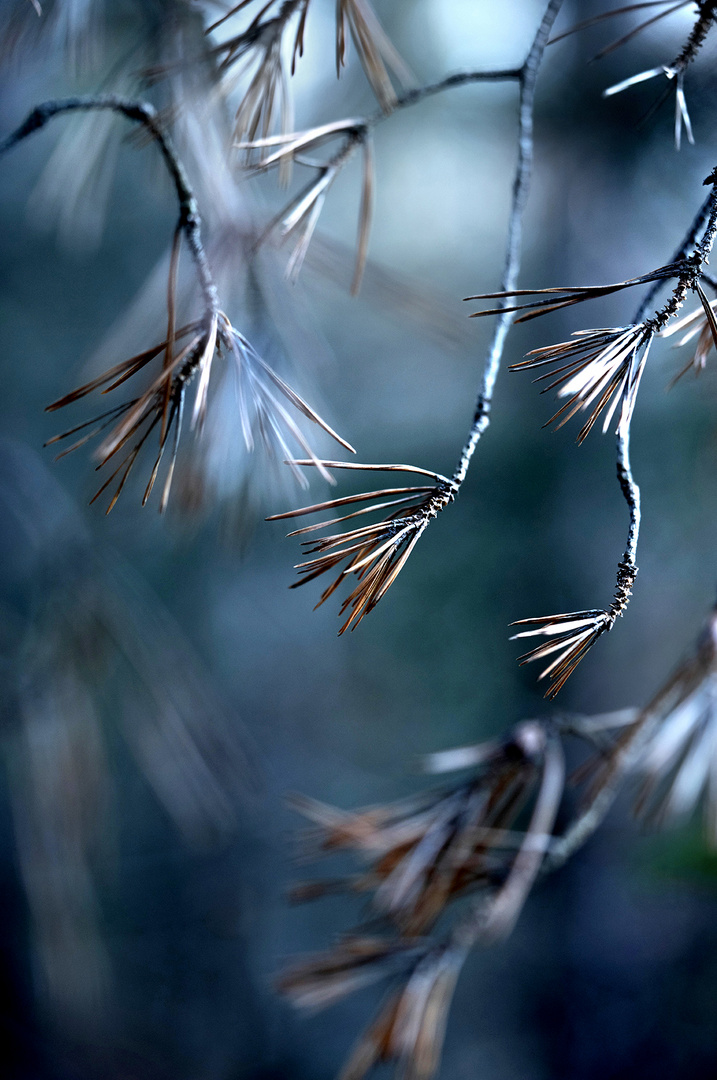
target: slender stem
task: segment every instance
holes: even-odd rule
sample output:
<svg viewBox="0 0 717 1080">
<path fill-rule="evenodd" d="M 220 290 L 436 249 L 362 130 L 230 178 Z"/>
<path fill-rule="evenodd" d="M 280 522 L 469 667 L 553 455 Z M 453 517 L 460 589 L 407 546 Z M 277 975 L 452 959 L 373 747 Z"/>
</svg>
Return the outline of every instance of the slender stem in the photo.
<svg viewBox="0 0 717 1080">
<path fill-rule="evenodd" d="M 691 62 L 693 62 L 703 45 L 706 37 L 717 16 L 716 12 L 717 4 L 714 0 L 697 0 L 699 13 L 688 38 L 681 52 L 669 67 L 676 71 L 684 71 Z"/>
<path fill-rule="evenodd" d="M 576 818 L 563 836 L 554 840 L 541 868 L 542 874 L 550 873 L 562 867 L 571 856 L 584 845 L 602 823 L 615 800 L 623 775 L 623 769 L 615 769 L 608 783 L 604 784 L 582 813 Z"/>
<path fill-rule="evenodd" d="M 714 193 L 710 193 L 701 206 L 683 239 L 669 261 L 671 263 L 681 262 L 695 243 L 697 236 L 704 225 L 711 208 Z M 643 299 L 637 311 L 634 319 L 635 323 L 641 323 L 652 307 L 654 299 L 664 283 L 664 279 L 657 279 L 653 283 Z"/>
<path fill-rule="evenodd" d="M 617 475 L 620 486 L 629 509 L 630 517 L 630 522 L 623 562 L 636 569 L 635 563 L 641 516 L 640 503 L 640 490 L 633 478 L 629 453 L 629 446 L 630 434 L 629 427 L 626 431 L 619 430 L 617 437 Z"/>
<path fill-rule="evenodd" d="M 179 204 L 179 227 L 183 232 L 194 262 L 205 308 L 205 321 L 208 327 L 218 312 L 218 304 L 216 289 L 211 276 L 201 236 L 201 220 L 196 201 L 183 166 L 178 157 L 169 136 L 160 126 L 156 110 L 149 104 L 110 95 L 95 97 L 76 97 L 49 101 L 37 106 L 20 126 L 0 143 L 0 155 L 10 150 L 30 135 L 41 129 L 54 117 L 68 112 L 109 110 L 122 114 L 128 119 L 147 128 L 158 145 L 168 171 L 174 184 Z"/>
<path fill-rule="evenodd" d="M 515 289 L 521 262 L 523 217 L 530 187 L 533 161 L 533 119 L 536 82 L 542 58 L 553 24 L 562 4 L 562 0 L 550 0 L 545 11 L 532 45 L 520 72 L 520 90 L 518 136 L 518 157 L 514 180 L 504 269 L 500 289 L 505 292 Z M 456 487 L 462 484 L 479 440 L 489 424 L 492 397 L 512 316 L 507 311 L 498 317 L 484 365 L 483 374 L 472 424 L 453 477 Z M 509 303 L 501 300 L 501 307 Z"/>
<path fill-rule="evenodd" d="M 430 97 L 456 87 L 477 82 L 494 81 L 518 81 L 522 79 L 523 67 L 514 68 L 456 73 L 445 78 L 435 83 L 409 90 L 399 95 L 392 111 L 394 111 L 417 104 Z M 371 118 L 370 123 L 375 124 L 387 119 L 387 113 L 378 112 Z"/>
<path fill-rule="evenodd" d="M 632 474 L 629 452 L 629 441 L 630 435 L 629 424 L 624 427 L 620 425 L 618 429 L 616 446 L 617 456 L 617 478 L 628 506 L 630 518 L 626 544 L 622 559 L 618 565 L 616 587 L 613 601 L 607 615 L 603 630 L 611 630 L 618 616 L 623 614 L 629 602 L 638 569 L 636 562 L 636 557 L 641 517 L 640 500 L 640 491 Z M 640 363 L 645 363 L 645 355 Z"/>
<path fill-rule="evenodd" d="M 553 733 L 547 733 L 542 781 L 528 829 L 505 883 L 491 907 L 485 923 L 475 927 L 477 934 L 487 943 L 505 938 L 511 933 L 543 862 L 553 829 L 565 782 L 565 761 L 562 746 L 558 737 Z"/>
</svg>

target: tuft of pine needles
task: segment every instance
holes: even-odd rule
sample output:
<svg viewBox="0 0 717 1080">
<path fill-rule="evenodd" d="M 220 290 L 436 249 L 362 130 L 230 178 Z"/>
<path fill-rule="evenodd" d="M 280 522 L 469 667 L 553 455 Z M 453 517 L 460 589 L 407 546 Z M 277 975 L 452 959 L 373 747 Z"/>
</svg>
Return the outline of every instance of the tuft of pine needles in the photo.
<svg viewBox="0 0 717 1080">
<path fill-rule="evenodd" d="M 333 461 L 302 460 L 289 462 L 295 466 L 318 466 L 325 469 L 334 469 L 407 473 L 427 477 L 432 480 L 431 484 L 391 487 L 340 497 L 271 516 L 267 520 L 286 520 L 323 511 L 340 510 L 362 503 L 369 504 L 328 520 L 294 530 L 288 536 L 303 536 L 369 514 L 383 514 L 377 521 L 320 537 L 303 540 L 304 554 L 315 556 L 297 565 L 301 578 L 290 587 L 302 585 L 345 564 L 336 577 L 322 594 L 316 606 L 322 605 L 351 574 L 358 581 L 341 606 L 340 614 L 350 611 L 338 634 L 350 628 L 354 629 L 385 595 L 404 566 L 417 542 L 431 520 L 455 498 L 456 484 L 440 474 L 409 465 L 371 465 Z"/>
<path fill-rule="evenodd" d="M 72 452 L 109 428 L 96 453 L 99 470 L 111 464 L 116 466 L 93 497 L 92 502 L 116 482 L 106 513 L 112 511 L 142 450 L 152 434 L 158 432 L 158 450 L 141 503 L 145 506 L 153 489 L 166 451 L 171 446 L 159 511 L 166 509 L 172 484 L 182 431 L 186 395 L 192 382 L 197 383 L 190 425 L 197 437 L 212 438 L 212 423 L 205 423 L 210 405 L 210 385 L 213 367 L 221 357 L 234 367 L 237 387 L 237 425 L 248 451 L 253 451 L 257 431 L 268 453 L 284 458 L 290 451 L 288 437 L 296 442 L 331 483 L 333 478 L 313 451 L 289 409 L 318 425 L 344 448 L 354 451 L 258 354 L 222 311 L 213 319 L 207 332 L 200 321 L 173 329 L 174 308 L 170 305 L 170 330 L 167 339 L 117 365 L 49 405 L 47 411 L 56 411 L 94 392 L 110 393 L 161 357 L 162 369 L 138 395 L 48 440 L 52 445 L 83 431 L 80 437 L 58 456 Z M 297 466 L 294 475 L 303 486 L 307 481 Z"/>
<path fill-rule="evenodd" d="M 438 1066 L 452 994 L 465 959 L 476 939 L 487 943 L 510 933 L 552 842 L 552 831 L 565 780 L 561 752 L 554 737 L 538 722 L 518 723 L 505 738 L 472 748 L 472 771 L 467 779 L 393 803 L 348 813 L 302 797 L 292 799 L 295 808 L 314 822 L 301 847 L 325 854 L 349 848 L 371 864 L 369 870 L 343 879 L 325 879 L 302 884 L 293 890 L 293 899 L 306 900 L 343 890 L 372 895 L 370 919 L 347 934 L 331 949 L 292 966 L 278 980 L 279 989 L 298 1006 L 319 1009 L 365 985 L 392 976 L 399 982 L 353 1049 L 340 1075 L 346 1080 L 360 1080 L 376 1063 L 397 1062 L 407 1076 L 430 1080 Z M 479 891 L 482 904 L 478 922 L 457 920 L 442 941 L 430 936 L 452 902 L 469 891 Z M 533 806 L 525 828 L 515 828 L 528 804 Z"/>
<path fill-rule="evenodd" d="M 576 437 L 578 444 L 582 443 L 600 416 L 604 411 L 603 434 L 607 431 L 619 405 L 618 429 L 625 431 L 629 428 L 641 379 L 654 333 L 650 326 L 638 324 L 625 327 L 582 330 L 574 332 L 571 340 L 532 350 L 524 361 L 511 365 L 511 371 L 534 370 L 547 366 L 551 369 L 536 378 L 535 383 L 551 380 L 540 392 L 557 391 L 557 397 L 569 399 L 543 426 L 556 424 L 556 431 L 577 413 L 588 411 L 588 418 Z"/>
<path fill-rule="evenodd" d="M 293 246 L 287 266 L 287 276 L 295 280 L 302 266 L 328 192 L 339 173 L 360 145 L 363 152 L 363 174 L 360 206 L 356 262 L 351 291 L 354 295 L 358 292 L 366 261 L 374 198 L 374 172 L 371 130 L 366 121 L 353 118 L 318 126 L 309 130 L 236 144 L 236 148 L 250 156 L 259 151 L 260 157 L 252 166 L 254 171 L 265 171 L 278 166 L 280 176 L 295 162 L 315 171 L 315 175 L 266 227 L 262 239 L 277 227 L 282 239 L 293 238 Z M 306 151 L 316 150 L 335 138 L 341 139 L 341 147 L 323 163 L 304 156 Z"/>
<path fill-rule="evenodd" d="M 543 660 L 547 657 L 557 653 L 540 674 L 539 679 L 549 677 L 550 685 L 545 696 L 552 698 L 556 696 L 567 680 L 598 638 L 608 629 L 609 614 L 600 609 L 575 612 L 551 616 L 518 620 L 510 625 L 530 627 L 513 635 L 512 640 L 538 636 L 547 637 L 549 641 L 533 648 L 518 659 L 521 666 L 530 662 Z"/>
<path fill-rule="evenodd" d="M 539 636 L 551 639 L 533 648 L 518 659 L 521 665 L 554 656 L 540 674 L 539 679 L 549 678 L 549 686 L 544 697 L 553 699 L 601 635 L 611 630 L 618 616 L 622 615 L 628 603 L 637 572 L 636 566 L 624 560 L 618 564 L 617 582 L 614 599 L 609 609 L 594 609 L 555 615 L 517 620 L 510 625 L 529 627 L 514 635 L 511 640 Z"/>
</svg>

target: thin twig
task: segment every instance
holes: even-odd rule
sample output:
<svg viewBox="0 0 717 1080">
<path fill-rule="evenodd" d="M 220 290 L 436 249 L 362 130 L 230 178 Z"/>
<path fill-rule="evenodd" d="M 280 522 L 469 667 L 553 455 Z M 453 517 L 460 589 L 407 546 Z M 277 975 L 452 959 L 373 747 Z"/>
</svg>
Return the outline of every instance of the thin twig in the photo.
<svg viewBox="0 0 717 1080">
<path fill-rule="evenodd" d="M 611 760 L 604 782 L 599 785 L 590 800 L 580 811 L 563 836 L 554 838 L 541 867 L 541 876 L 558 870 L 586 843 L 602 823 L 613 804 L 623 781 L 638 754 L 644 730 L 642 721 L 648 714 L 646 709 L 627 730 Z"/>
<path fill-rule="evenodd" d="M 509 222 L 505 264 L 501 282 L 501 291 L 507 292 L 515 288 L 521 263 L 523 218 L 530 188 L 533 159 L 533 118 L 536 82 L 543 54 L 554 22 L 562 5 L 562 0 L 550 0 L 545 11 L 536 35 L 519 75 L 520 91 L 518 141 L 518 157 L 513 184 L 513 191 Z M 485 361 L 481 383 L 472 424 L 457 467 L 452 477 L 458 488 L 463 483 L 478 442 L 490 423 L 490 411 L 494 388 L 501 362 L 506 338 L 511 322 L 511 316 L 507 312 L 500 315 L 495 325 L 493 335 Z M 507 300 L 500 305 L 507 306 Z"/>
<path fill-rule="evenodd" d="M 577 354 L 577 358 L 540 379 L 564 372 L 548 389 L 563 384 L 563 393 L 573 395 L 552 420 L 570 410 L 560 424 L 591 403 L 593 410 L 577 441 L 582 441 L 603 409 L 608 408 L 603 430 L 607 429 L 616 406 L 621 403 L 617 433 L 617 476 L 631 516 L 624 555 L 618 565 L 615 592 L 610 607 L 520 620 L 512 625 L 524 627 L 514 638 L 548 638 L 520 657 L 521 664 L 551 658 L 539 678 L 550 677 L 546 697 L 554 697 L 599 637 L 613 628 L 618 617 L 625 612 L 637 574 L 636 554 L 640 523 L 640 493 L 632 473 L 629 456 L 629 433 L 637 395 L 652 340 L 679 311 L 690 289 L 699 296 L 717 347 L 717 320 L 699 281 L 717 235 L 717 169 L 704 181 L 713 188 L 676 253 L 676 260 L 645 276 L 600 289 L 545 290 L 553 294 L 562 293 L 561 299 L 548 301 L 552 309 L 640 283 L 676 278 L 670 296 L 660 309 L 645 317 L 645 301 L 640 306 L 633 322 L 627 327 L 611 330 L 582 331 L 577 341 L 537 350 L 516 367 L 535 367 Z M 544 313 L 546 301 L 531 302 L 512 309 Z M 535 295 L 514 290 L 511 295 Z M 594 376 L 588 376 L 592 364 L 595 368 Z"/>
<path fill-rule="evenodd" d="M 422 102 L 427 98 L 453 88 L 477 82 L 500 81 L 522 81 L 525 64 L 524 67 L 455 73 L 435 83 L 409 90 L 398 96 L 393 108 L 393 112 Z M 368 121 L 372 126 L 388 118 L 387 114 L 378 111 Z"/>
</svg>

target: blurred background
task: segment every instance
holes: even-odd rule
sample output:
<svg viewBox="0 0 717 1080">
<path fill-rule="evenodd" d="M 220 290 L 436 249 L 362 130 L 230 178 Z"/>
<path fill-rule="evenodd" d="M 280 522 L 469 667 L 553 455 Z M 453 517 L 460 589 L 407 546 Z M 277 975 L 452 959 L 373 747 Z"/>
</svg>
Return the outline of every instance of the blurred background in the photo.
<svg viewBox="0 0 717 1080">
<path fill-rule="evenodd" d="M 72 422 L 42 410 L 74 386 L 135 351 L 133 336 L 159 313 L 175 207 L 152 150 L 127 140 L 122 120 L 111 121 L 103 200 L 79 178 L 95 137 L 62 119 L 0 161 L 0 305 L 4 338 L 0 457 L 0 643 L 3 770 L 0 791 L 2 1053 L 12 1080 L 271 1080 L 331 1078 L 378 1003 L 375 987 L 307 1020 L 276 995 L 272 978 L 290 956 L 323 947 L 359 916 L 356 901 L 340 898 L 291 909 L 284 894 L 294 876 L 292 834 L 301 824 L 282 802 L 292 790 L 347 808 L 395 799 L 424 784 L 416 765 L 420 754 L 496 735 L 518 720 L 550 713 L 532 669 L 518 667 L 507 627 L 513 619 L 609 604 L 628 519 L 614 475 L 614 440 L 595 433 L 579 448 L 574 427 L 541 431 L 554 409 L 525 376 L 505 370 L 531 348 L 565 339 L 573 330 L 629 321 L 639 298 L 624 294 L 517 327 L 510 335 L 488 430 L 457 503 L 428 530 L 385 600 L 354 633 L 338 637 L 336 597 L 315 612 L 317 583 L 289 592 L 299 546 L 263 516 L 298 506 L 308 496 L 239 449 L 216 482 L 225 507 L 189 519 L 174 508 L 162 519 L 131 482 L 110 517 L 86 505 L 97 487 L 88 447 L 57 463 L 43 443 Z M 267 244 L 248 271 L 244 238 L 251 223 L 267 222 L 286 199 L 271 176 L 232 187 L 206 157 L 215 191 L 197 173 L 228 315 L 280 372 L 371 462 L 405 462 L 451 475 L 468 428 L 490 328 L 461 297 L 499 287 L 515 150 L 516 87 L 500 83 L 456 89 L 392 116 L 376 130 L 376 211 L 362 293 L 349 297 L 361 176 L 358 159 L 332 187 L 299 281 L 284 281 L 285 252 Z M 717 1073 L 717 859 L 703 844 L 700 821 L 671 834 L 646 836 L 632 823 L 626 798 L 587 847 L 532 895 L 510 941 L 472 957 L 461 979 L 448 1026 L 442 1077 L 493 1080 L 714 1077 Z M 549 46 L 537 91 L 535 176 L 526 223 L 522 286 L 592 284 L 632 277 L 668 261 L 703 198 L 702 180 L 712 171 L 717 38 L 708 41 L 685 86 L 697 143 L 673 147 L 673 99 L 644 119 L 663 87 L 651 81 L 604 100 L 606 86 L 675 58 L 692 23 L 689 4 L 596 63 L 590 58 L 644 15 L 628 14 Z M 653 348 L 633 422 L 633 467 L 644 498 L 640 572 L 628 613 L 569 680 L 558 706 L 588 714 L 645 703 L 689 648 L 713 602 L 717 580 L 717 387 L 714 370 L 665 388 L 687 359 L 669 343 Z M 521 63 L 542 11 L 541 0 L 421 0 L 401 5 L 377 1 L 376 10 L 419 85 L 456 70 Z M 105 88 L 102 74 L 162 25 L 163 4 L 124 1 L 103 12 L 104 54 L 76 75 L 53 38 L 2 59 L 1 131 L 8 132 L 42 99 Z M 333 51 L 334 5 L 313 0 L 295 83 L 298 128 L 376 109 L 355 54 L 336 84 Z M 607 4 L 566 2 L 558 29 L 605 10 Z M 313 481 L 310 500 L 331 497 Z"/>
</svg>

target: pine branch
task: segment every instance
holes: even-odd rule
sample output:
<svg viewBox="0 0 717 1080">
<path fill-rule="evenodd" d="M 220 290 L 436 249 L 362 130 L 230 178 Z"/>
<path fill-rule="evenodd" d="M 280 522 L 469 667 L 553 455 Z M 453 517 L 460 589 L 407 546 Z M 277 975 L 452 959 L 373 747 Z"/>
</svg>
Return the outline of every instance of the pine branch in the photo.
<svg viewBox="0 0 717 1080">
<path fill-rule="evenodd" d="M 169 464 L 159 510 L 166 508 L 176 463 L 187 389 L 197 383 L 190 427 L 202 434 L 208 406 L 209 386 L 215 355 L 222 351 L 234 361 L 238 383 L 242 433 L 247 450 L 253 449 L 253 426 L 258 426 L 268 450 L 278 448 L 282 457 L 292 453 L 285 437 L 290 436 L 319 468 L 327 480 L 332 480 L 275 391 L 282 395 L 297 412 L 318 425 L 350 452 L 354 450 L 286 383 L 264 361 L 220 309 L 202 238 L 199 210 L 183 166 L 152 105 L 115 96 L 61 99 L 40 104 L 0 145 L 0 156 L 46 125 L 54 117 L 76 111 L 109 110 L 143 126 L 157 144 L 174 185 L 180 211 L 173 237 L 167 287 L 167 340 L 130 358 L 49 405 L 47 411 L 59 409 L 97 390 L 106 394 L 142 371 L 160 355 L 163 367 L 146 389 L 131 400 L 49 440 L 52 444 L 89 427 L 93 428 L 63 453 L 67 454 L 110 426 L 97 452 L 100 468 L 111 462 L 116 467 L 94 496 L 92 502 L 116 481 L 107 512 L 114 507 L 143 447 L 159 426 L 158 452 L 141 502 L 147 503 L 173 432 Z M 201 318 L 176 329 L 176 296 L 180 241 L 184 238 L 193 260 L 203 306 Z M 295 468 L 296 478 L 305 485 L 303 474 Z"/>
<path fill-rule="evenodd" d="M 428 96 L 468 82 L 517 79 L 519 86 L 518 130 L 517 135 L 518 157 L 514 179 L 502 286 L 505 291 L 515 287 L 520 266 L 522 247 L 522 223 L 529 192 L 533 157 L 533 116 L 536 85 L 542 59 L 552 26 L 563 0 L 549 0 L 530 49 L 521 68 L 453 75 L 437 83 L 408 93 L 398 100 L 393 110 L 419 103 Z M 450 479 L 440 477 L 439 488 L 420 512 L 410 532 L 402 533 L 410 541 L 407 549 L 402 552 L 396 571 L 388 579 L 390 584 L 403 566 L 410 551 L 431 520 L 454 500 L 466 476 L 470 462 L 480 438 L 488 425 L 493 393 L 511 320 L 509 312 L 505 310 L 498 320 L 486 358 L 473 421 L 454 474 Z M 368 120 L 344 122 L 343 132 L 369 131 L 370 127 L 384 120 L 384 113 L 378 113 Z M 334 564 L 325 558 L 308 568 L 307 580 Z M 372 595 L 370 606 L 363 608 L 361 617 L 385 595 L 387 585 Z M 343 573 L 354 568 L 362 556 L 359 551 Z M 361 601 L 362 593 L 359 588 L 349 597 L 350 602 Z M 321 604 L 339 583 L 338 579 L 321 597 Z M 326 129 L 315 129 L 314 137 L 323 139 Z M 398 549 L 390 548 L 391 558 L 397 554 Z M 293 512 L 311 512 L 315 507 Z"/>
</svg>

